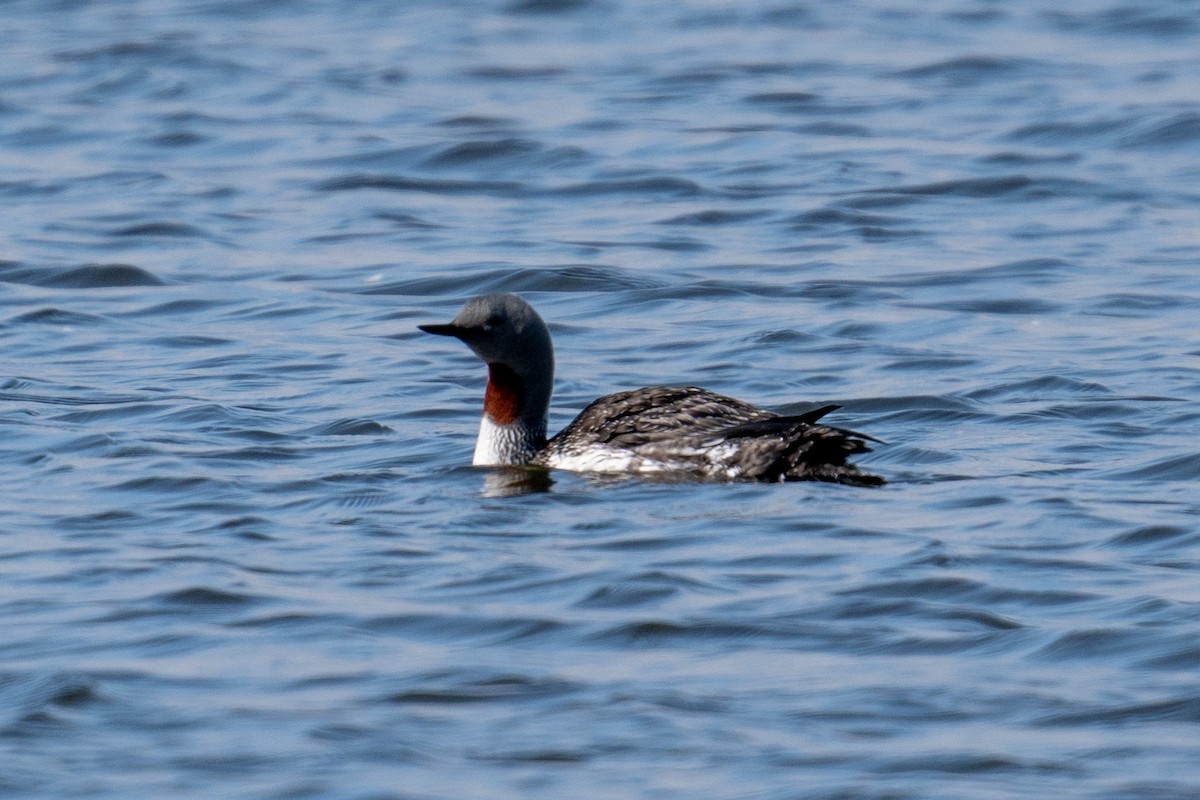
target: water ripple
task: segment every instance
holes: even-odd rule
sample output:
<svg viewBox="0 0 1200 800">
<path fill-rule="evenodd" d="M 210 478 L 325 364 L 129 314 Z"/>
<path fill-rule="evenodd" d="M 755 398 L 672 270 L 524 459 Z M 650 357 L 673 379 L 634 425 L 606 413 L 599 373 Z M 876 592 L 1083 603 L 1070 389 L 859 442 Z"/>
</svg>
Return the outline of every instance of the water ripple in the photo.
<svg viewBox="0 0 1200 800">
<path fill-rule="evenodd" d="M 119 264 L 90 264 L 68 269 L 22 267 L 14 264 L 0 271 L 0 280 L 39 286 L 63 288 L 103 288 L 165 285 L 161 279 L 142 268 L 133 265 Z"/>
</svg>

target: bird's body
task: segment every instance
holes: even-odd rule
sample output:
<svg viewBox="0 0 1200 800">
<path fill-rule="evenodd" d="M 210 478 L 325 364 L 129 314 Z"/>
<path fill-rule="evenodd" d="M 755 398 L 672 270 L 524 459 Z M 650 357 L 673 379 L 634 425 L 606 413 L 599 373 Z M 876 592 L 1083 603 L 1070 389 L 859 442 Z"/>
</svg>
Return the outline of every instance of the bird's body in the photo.
<svg viewBox="0 0 1200 800">
<path fill-rule="evenodd" d="M 453 336 L 467 343 L 490 367 L 483 415 L 473 463 L 480 466 L 527 465 L 581 472 L 679 474 L 719 480 L 787 481 L 820 480 L 859 485 L 880 485 L 884 480 L 847 463 L 848 456 L 868 451 L 864 435 L 821 424 L 817 421 L 838 406 L 827 406 L 799 416 L 785 416 L 697 387 L 648 387 L 604 396 L 591 403 L 565 429 L 547 441 L 546 422 L 553 376 L 553 351 L 547 327 L 530 305 L 514 294 L 494 294 L 471 299 L 451 324 L 419 326 L 427 332 Z"/>
</svg>

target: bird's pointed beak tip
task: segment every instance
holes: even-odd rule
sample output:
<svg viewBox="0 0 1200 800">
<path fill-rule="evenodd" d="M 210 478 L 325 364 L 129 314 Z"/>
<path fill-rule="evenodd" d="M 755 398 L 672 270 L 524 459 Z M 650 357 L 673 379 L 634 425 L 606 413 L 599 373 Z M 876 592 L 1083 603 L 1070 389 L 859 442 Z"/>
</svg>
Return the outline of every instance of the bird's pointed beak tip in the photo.
<svg viewBox="0 0 1200 800">
<path fill-rule="evenodd" d="M 461 333 L 460 328 L 453 324 L 421 324 L 417 326 L 419 330 L 431 334 L 438 335 L 459 337 Z"/>
</svg>

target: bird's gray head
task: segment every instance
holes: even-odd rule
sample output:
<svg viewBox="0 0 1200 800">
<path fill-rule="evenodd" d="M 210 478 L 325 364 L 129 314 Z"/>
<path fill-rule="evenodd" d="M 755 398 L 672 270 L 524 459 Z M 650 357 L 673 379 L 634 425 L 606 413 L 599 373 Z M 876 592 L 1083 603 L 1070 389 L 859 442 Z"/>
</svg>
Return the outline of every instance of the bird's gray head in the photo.
<svg viewBox="0 0 1200 800">
<path fill-rule="evenodd" d="M 553 350 L 549 331 L 541 317 L 525 300 L 514 294 L 501 293 L 475 297 L 467 301 L 451 323 L 418 326 L 421 330 L 432 334 L 453 336 L 464 342 L 487 364 L 502 364 L 511 368 L 528 383 L 532 381 L 551 383 L 553 373 Z"/>
</svg>

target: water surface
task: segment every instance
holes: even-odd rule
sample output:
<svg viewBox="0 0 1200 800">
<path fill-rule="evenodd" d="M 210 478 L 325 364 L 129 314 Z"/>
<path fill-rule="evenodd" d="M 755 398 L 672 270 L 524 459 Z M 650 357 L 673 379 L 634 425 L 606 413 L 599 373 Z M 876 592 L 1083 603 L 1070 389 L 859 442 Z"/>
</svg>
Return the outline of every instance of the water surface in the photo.
<svg viewBox="0 0 1200 800">
<path fill-rule="evenodd" d="M 1200 7 L 1191 1 L 1124 4 L 617 2 L 63 2 L 7 3 L 0 74 L 0 348 L 0 460 L 8 483 L 0 508 L 0 794 L 13 797 L 478 798 L 1189 798 L 1200 794 L 1199 594 L 1200 338 L 1195 321 L 1200 240 Z M 466 296 L 495 290 L 522 292 L 551 323 L 559 360 L 552 428 L 603 393 L 654 383 L 695 383 L 789 413 L 838 402 L 836 421 L 886 441 L 861 463 L 891 480 L 881 490 L 600 480 L 556 473 L 550 486 L 524 486 L 469 467 L 485 372 L 465 349 L 415 330 L 450 318 Z"/>
</svg>

